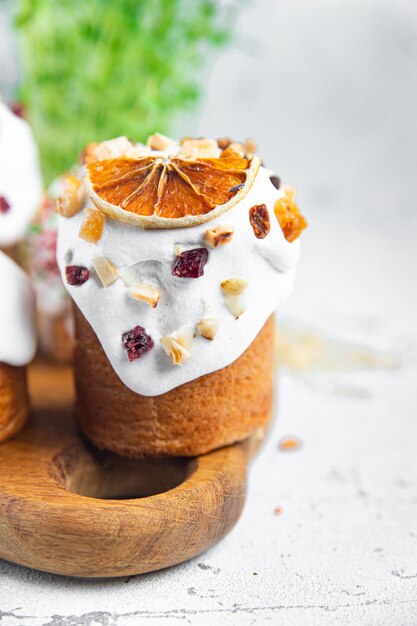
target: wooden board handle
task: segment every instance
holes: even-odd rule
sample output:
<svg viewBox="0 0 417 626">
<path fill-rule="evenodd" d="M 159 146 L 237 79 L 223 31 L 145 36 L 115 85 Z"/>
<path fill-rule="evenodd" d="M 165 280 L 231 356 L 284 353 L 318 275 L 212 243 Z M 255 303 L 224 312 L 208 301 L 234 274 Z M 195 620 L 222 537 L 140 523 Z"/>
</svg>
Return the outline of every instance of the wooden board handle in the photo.
<svg viewBox="0 0 417 626">
<path fill-rule="evenodd" d="M 0 557 L 29 567 L 54 573 L 85 577 L 123 576 L 157 570 L 192 558 L 220 540 L 233 526 L 239 517 L 245 500 L 247 467 L 251 445 L 247 442 L 221 449 L 194 459 L 175 459 L 134 461 L 95 451 L 75 431 L 68 402 L 71 393 L 59 393 L 55 385 L 53 404 L 44 393 L 27 428 L 14 439 L 0 446 Z"/>
</svg>

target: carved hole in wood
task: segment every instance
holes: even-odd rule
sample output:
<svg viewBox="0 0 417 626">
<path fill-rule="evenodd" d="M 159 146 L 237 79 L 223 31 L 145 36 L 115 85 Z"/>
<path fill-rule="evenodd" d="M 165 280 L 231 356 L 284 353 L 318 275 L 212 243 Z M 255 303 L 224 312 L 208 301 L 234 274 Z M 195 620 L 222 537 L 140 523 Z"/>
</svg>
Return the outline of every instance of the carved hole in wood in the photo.
<svg viewBox="0 0 417 626">
<path fill-rule="evenodd" d="M 93 498 L 120 500 L 142 498 L 166 492 L 176 487 L 185 481 L 195 471 L 196 461 L 188 458 L 152 459 L 135 460 L 121 457 L 115 453 L 100 451 L 94 448 L 87 442 L 80 441 L 63 449 L 55 455 L 50 464 L 49 473 L 59 484 L 72 493 Z"/>
</svg>

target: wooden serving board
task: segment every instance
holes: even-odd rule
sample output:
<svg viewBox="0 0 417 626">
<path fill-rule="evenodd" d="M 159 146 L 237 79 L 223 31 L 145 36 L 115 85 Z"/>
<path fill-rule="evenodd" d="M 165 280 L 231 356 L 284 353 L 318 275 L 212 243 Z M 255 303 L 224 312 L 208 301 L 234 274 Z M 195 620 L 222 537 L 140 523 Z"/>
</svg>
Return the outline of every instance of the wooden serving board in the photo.
<svg viewBox="0 0 417 626">
<path fill-rule="evenodd" d="M 192 558 L 216 543 L 234 526 L 240 515 L 245 500 L 247 464 L 254 446 L 253 442 L 244 442 L 196 458 L 134 461 L 109 453 L 99 453 L 77 433 L 71 416 L 73 400 L 72 377 L 70 369 L 37 363 L 30 368 L 29 379 L 33 410 L 29 424 L 15 439 L 0 445 L 0 557 L 25 566 L 53 573 L 83 577 L 108 577 L 138 574 L 165 568 Z"/>
</svg>

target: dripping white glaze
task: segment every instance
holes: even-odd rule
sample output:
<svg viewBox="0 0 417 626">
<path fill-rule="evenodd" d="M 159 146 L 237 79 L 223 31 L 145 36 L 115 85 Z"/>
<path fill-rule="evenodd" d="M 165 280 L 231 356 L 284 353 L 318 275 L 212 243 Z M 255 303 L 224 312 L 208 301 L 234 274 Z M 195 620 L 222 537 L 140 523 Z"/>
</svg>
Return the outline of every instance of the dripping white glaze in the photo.
<svg viewBox="0 0 417 626">
<path fill-rule="evenodd" d="M 78 238 L 82 212 L 69 219 L 60 218 L 57 256 L 64 283 L 75 302 L 94 330 L 113 368 L 124 384 L 138 394 L 149 396 L 162 394 L 178 386 L 231 364 L 245 351 L 260 331 L 268 318 L 289 296 L 292 290 L 300 250 L 298 241 L 290 243 L 286 240 L 274 214 L 274 203 L 284 192 L 275 188 L 270 180 L 271 171 L 261 167 L 251 188 L 246 197 L 221 216 L 204 224 L 190 228 L 159 230 L 145 230 L 107 219 L 101 239 L 95 245 Z M 180 278 L 170 275 L 175 256 L 174 248 L 178 243 L 183 250 L 204 247 L 205 230 L 218 224 L 225 224 L 234 226 L 233 240 L 226 245 L 209 250 L 209 257 L 202 277 L 196 279 Z M 134 266 L 137 281 L 155 284 L 162 295 L 155 310 L 146 303 L 129 299 L 126 284 L 121 278 L 105 289 L 92 269 L 92 261 L 97 256 L 104 256 L 117 267 Z M 193 341 L 192 355 L 188 363 L 178 366 L 172 364 L 160 345 L 159 338 L 184 326 L 194 329 L 205 316 L 220 319 L 220 327 L 213 342 L 197 335 Z M 122 343 L 122 334 L 137 325 L 143 326 L 155 343 L 154 348 L 135 361 L 130 362 Z M 243 297 L 246 307 L 245 312 L 237 319 L 231 314 L 220 286 L 221 281 L 234 277 L 243 277 L 249 282 Z M 264 239 L 256 239 L 249 219 L 249 208 L 256 204 L 267 204 L 272 228 Z M 68 264 L 86 266 L 91 272 L 89 280 L 81 286 L 71 286 L 66 283 L 65 268 Z"/>
<path fill-rule="evenodd" d="M 8 257 L 0 251 L 0 362 L 15 366 L 27 365 L 34 357 L 36 346 L 35 313 L 35 296 L 28 276 Z"/>
</svg>

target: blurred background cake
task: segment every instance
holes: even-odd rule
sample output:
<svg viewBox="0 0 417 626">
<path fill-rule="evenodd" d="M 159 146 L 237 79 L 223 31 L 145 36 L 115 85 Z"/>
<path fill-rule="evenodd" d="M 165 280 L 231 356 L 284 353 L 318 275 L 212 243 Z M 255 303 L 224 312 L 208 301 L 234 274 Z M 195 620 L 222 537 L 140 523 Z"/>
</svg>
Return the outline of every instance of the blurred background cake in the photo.
<svg viewBox="0 0 417 626">
<path fill-rule="evenodd" d="M 38 151 L 29 126 L 27 122 L 13 113 L 7 105 L 0 100 L 0 248 L 14 258 L 18 259 L 18 244 L 24 239 L 28 227 L 33 218 L 41 200 L 42 192 L 42 182 L 38 157 Z"/>
<path fill-rule="evenodd" d="M 63 184 L 63 178 L 57 178 L 44 194 L 34 218 L 27 231 L 24 243 L 21 247 L 21 254 L 22 262 L 30 277 L 36 294 L 39 343 L 40 352 L 42 356 L 59 363 L 68 363 L 72 360 L 73 348 L 73 319 L 70 300 L 63 284 L 56 260 L 57 235 L 58 217 L 55 211 L 55 199 L 62 192 Z"/>
<path fill-rule="evenodd" d="M 34 357 L 36 345 L 35 318 L 35 299 L 29 278 L 8 256 L 0 252 L 0 394 L 0 442 L 7 440 L 18 432 L 26 422 L 29 412 L 29 400 L 26 382 L 26 367 Z"/>
</svg>

